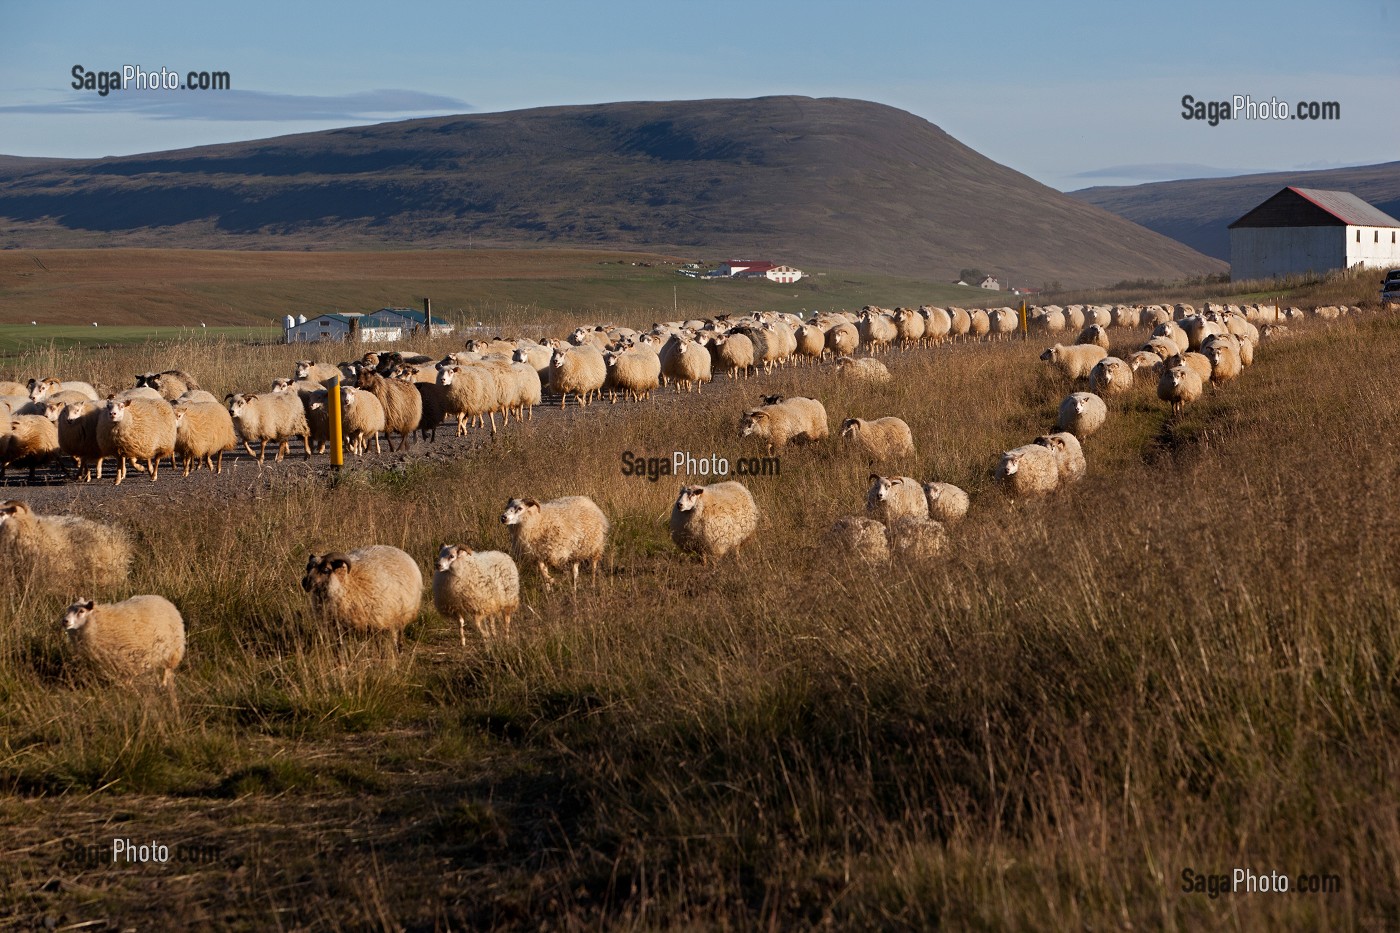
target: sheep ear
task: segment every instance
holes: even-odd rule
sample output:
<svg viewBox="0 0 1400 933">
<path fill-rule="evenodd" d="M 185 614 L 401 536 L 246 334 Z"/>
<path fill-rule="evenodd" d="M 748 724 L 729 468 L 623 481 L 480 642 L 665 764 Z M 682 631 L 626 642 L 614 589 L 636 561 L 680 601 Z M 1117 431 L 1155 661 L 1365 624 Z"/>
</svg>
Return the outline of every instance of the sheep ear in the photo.
<svg viewBox="0 0 1400 933">
<path fill-rule="evenodd" d="M 333 558 L 329 563 L 331 572 L 335 573 L 349 570 L 351 565 L 349 560 L 345 558 Z"/>
<path fill-rule="evenodd" d="M 79 598 L 78 603 L 82 608 L 83 611 L 91 611 L 95 606 L 94 602 L 90 599 L 86 600 L 82 598 Z"/>
<path fill-rule="evenodd" d="M 536 499 L 530 498 L 522 500 L 522 504 L 527 508 L 536 509 L 540 508 L 540 503 Z"/>
</svg>

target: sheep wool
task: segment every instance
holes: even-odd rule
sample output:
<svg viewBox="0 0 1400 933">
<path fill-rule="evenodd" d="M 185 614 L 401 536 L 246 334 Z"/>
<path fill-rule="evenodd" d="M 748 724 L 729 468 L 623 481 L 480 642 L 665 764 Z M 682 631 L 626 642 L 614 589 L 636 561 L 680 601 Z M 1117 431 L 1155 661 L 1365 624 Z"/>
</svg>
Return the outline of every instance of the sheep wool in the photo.
<svg viewBox="0 0 1400 933">
<path fill-rule="evenodd" d="M 927 501 L 929 517 L 946 525 L 956 524 L 966 516 L 970 506 L 970 498 L 967 492 L 952 484 L 941 482 L 928 482 L 923 487 Z"/>
<path fill-rule="evenodd" d="M 1107 408 L 1103 400 L 1096 395 L 1086 392 L 1078 392 L 1067 396 L 1060 404 L 1057 421 L 1057 430 L 1064 432 L 1068 432 L 1081 439 L 1088 437 L 1102 427 L 1107 417 Z"/>
<path fill-rule="evenodd" d="M 1018 499 L 1045 495 L 1055 490 L 1059 483 L 1059 463 L 1054 453 L 1046 448 L 1033 443 L 1007 451 L 1003 454 L 993 476 L 1010 495 Z"/>
<path fill-rule="evenodd" d="M 670 532 L 674 543 L 683 551 L 699 555 L 706 564 L 711 558 L 719 559 L 743 546 L 756 531 L 758 520 L 758 509 L 750 491 L 740 482 L 727 481 L 706 486 L 683 486 L 672 509 L 670 520 Z"/>
<path fill-rule="evenodd" d="M 340 629 L 366 633 L 389 633 L 398 648 L 403 630 L 418 614 L 423 592 L 422 574 L 413 558 L 398 548 L 382 545 L 372 545 L 346 553 L 310 554 L 301 586 L 310 596 L 313 609 L 324 622 Z"/>
<path fill-rule="evenodd" d="M 502 618 L 502 634 L 508 637 L 511 617 L 519 608 L 519 577 L 516 565 L 510 556 L 500 551 L 475 552 L 468 547 L 445 543 L 439 551 L 432 586 L 433 604 L 444 617 L 458 619 L 461 644 L 466 647 L 466 617 L 472 618 L 484 642 L 489 645 L 497 636 L 496 617 Z"/>
<path fill-rule="evenodd" d="M 174 672 L 183 659 L 187 647 L 184 622 L 178 609 L 166 599 L 157 595 L 139 595 L 118 603 L 98 604 L 86 599 L 79 599 L 69 606 L 65 614 L 63 624 L 75 654 L 101 674 L 115 681 L 133 683 L 143 677 L 158 676 L 162 687 L 173 689 Z"/>
<path fill-rule="evenodd" d="M 887 477 L 872 473 L 866 499 L 866 510 L 870 516 L 888 524 L 903 517 L 927 518 L 929 513 L 927 497 L 923 486 L 915 479 L 903 476 Z"/>
<path fill-rule="evenodd" d="M 553 584 L 549 570 L 570 570 L 576 588 L 581 563 L 589 563 L 594 580 L 606 545 L 609 523 L 601 509 L 589 497 L 569 496 L 542 503 L 532 498 L 512 498 L 499 520 L 508 527 L 512 537 L 512 550 L 516 557 L 534 562 L 547 587 Z"/>
<path fill-rule="evenodd" d="M 888 528 L 891 549 L 894 557 L 906 564 L 916 564 L 932 562 L 942 556 L 947 549 L 948 535 L 944 525 L 934 519 L 905 516 L 894 521 Z"/>
<path fill-rule="evenodd" d="M 122 583 L 128 578 L 133 555 L 132 540 L 122 529 L 75 516 L 36 514 L 25 502 L 8 500 L 0 504 L 0 564 L 8 569 L 0 578 L 8 577 L 18 586 L 36 586 L 42 590 L 65 589 L 70 593 L 78 584 L 104 590 Z"/>
<path fill-rule="evenodd" d="M 824 539 L 824 548 L 834 553 L 838 558 L 863 564 L 882 565 L 890 561 L 891 553 L 887 529 L 879 520 L 856 516 L 847 516 L 837 520 L 828 531 Z"/>
<path fill-rule="evenodd" d="M 1081 480 L 1087 471 L 1087 464 L 1080 443 L 1073 433 L 1061 432 L 1038 437 L 1035 443 L 1052 451 L 1055 456 L 1058 468 L 1060 485 L 1066 485 Z"/>
<path fill-rule="evenodd" d="M 868 421 L 857 418 L 849 418 L 842 425 L 840 436 L 851 441 L 873 462 L 912 456 L 916 453 L 911 431 L 906 422 L 896 417 L 884 417 Z"/>
</svg>

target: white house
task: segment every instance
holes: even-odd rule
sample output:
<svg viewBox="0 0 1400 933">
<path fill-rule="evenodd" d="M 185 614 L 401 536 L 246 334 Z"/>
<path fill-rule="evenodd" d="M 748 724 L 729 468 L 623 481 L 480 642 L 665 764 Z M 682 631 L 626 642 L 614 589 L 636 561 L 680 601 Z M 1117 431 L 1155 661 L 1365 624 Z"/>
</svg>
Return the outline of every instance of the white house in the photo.
<svg viewBox="0 0 1400 933">
<path fill-rule="evenodd" d="M 404 339 L 405 329 L 400 322 L 354 312 L 323 314 L 290 327 L 284 326 L 284 343 L 311 342 L 325 340 L 357 340 L 363 342 L 383 342 Z"/>
<path fill-rule="evenodd" d="M 989 275 L 988 274 L 979 284 L 980 288 L 992 290 L 1001 290 L 1001 285 L 997 279 Z"/>
<path fill-rule="evenodd" d="M 375 317 L 386 322 L 394 322 L 400 324 L 406 333 L 411 334 L 422 331 L 427 324 L 432 336 L 443 336 L 452 335 L 454 327 L 442 317 L 431 316 L 420 310 L 401 308 L 384 308 L 374 313 Z"/>
<path fill-rule="evenodd" d="M 765 271 L 765 277 L 771 281 L 783 284 L 790 284 L 798 281 L 805 275 L 800 269 L 786 265 L 779 265 Z"/>
<path fill-rule="evenodd" d="M 1349 192 L 1291 187 L 1286 187 L 1229 225 L 1231 256 L 1231 279 L 1237 281 L 1271 278 L 1291 274 L 1316 274 L 1358 266 L 1377 268 L 1400 267 L 1400 222 Z"/>
</svg>

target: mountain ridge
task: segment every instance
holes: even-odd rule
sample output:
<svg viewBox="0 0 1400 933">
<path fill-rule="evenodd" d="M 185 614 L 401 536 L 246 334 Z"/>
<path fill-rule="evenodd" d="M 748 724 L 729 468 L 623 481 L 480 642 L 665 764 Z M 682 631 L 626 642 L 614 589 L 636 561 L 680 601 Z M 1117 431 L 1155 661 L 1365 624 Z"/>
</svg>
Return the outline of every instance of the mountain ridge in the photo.
<svg viewBox="0 0 1400 933">
<path fill-rule="evenodd" d="M 985 158 L 929 121 L 885 105 L 839 98 L 770 97 L 759 99 L 612 103 L 418 119 L 95 160 L 0 160 L 0 244 L 9 247 L 115 245 L 256 248 L 451 246 L 635 248 L 721 255 L 763 255 L 796 263 L 949 279 L 971 266 L 1023 284 L 1106 284 L 1127 278 L 1177 279 L 1222 269 L 1222 264 Z"/>
</svg>

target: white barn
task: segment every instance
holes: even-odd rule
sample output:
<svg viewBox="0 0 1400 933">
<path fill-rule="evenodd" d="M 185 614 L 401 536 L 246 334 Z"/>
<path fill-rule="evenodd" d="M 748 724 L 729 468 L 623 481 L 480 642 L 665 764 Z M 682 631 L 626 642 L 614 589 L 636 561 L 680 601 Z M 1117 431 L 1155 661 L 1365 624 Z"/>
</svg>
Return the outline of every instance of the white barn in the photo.
<svg viewBox="0 0 1400 933">
<path fill-rule="evenodd" d="M 1349 192 L 1291 187 L 1286 187 L 1229 225 L 1232 281 L 1240 281 L 1270 278 L 1293 274 L 1317 274 L 1359 266 L 1375 268 L 1400 267 L 1400 222 Z"/>
<path fill-rule="evenodd" d="M 367 315 L 354 312 L 322 314 L 307 321 L 303 316 L 302 322 L 290 327 L 284 326 L 284 343 L 291 343 L 349 339 L 364 342 L 383 342 L 403 339 L 405 330 L 401 322 L 382 319 L 376 315 Z"/>
</svg>

